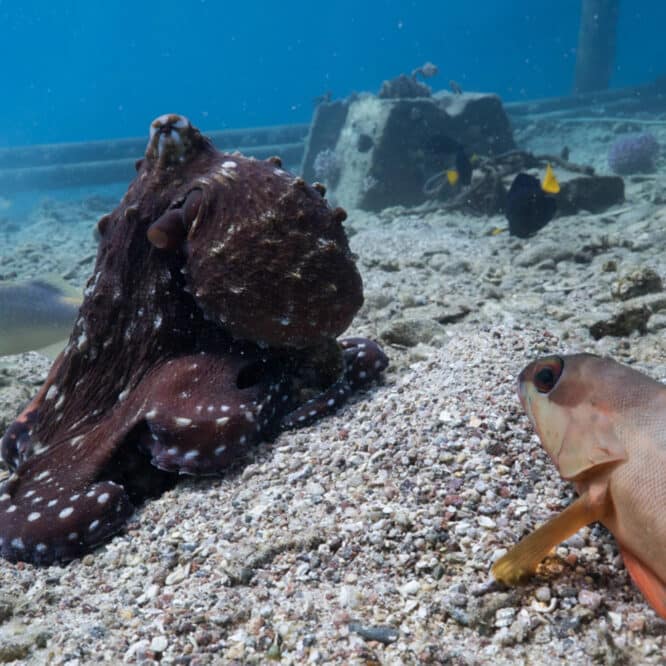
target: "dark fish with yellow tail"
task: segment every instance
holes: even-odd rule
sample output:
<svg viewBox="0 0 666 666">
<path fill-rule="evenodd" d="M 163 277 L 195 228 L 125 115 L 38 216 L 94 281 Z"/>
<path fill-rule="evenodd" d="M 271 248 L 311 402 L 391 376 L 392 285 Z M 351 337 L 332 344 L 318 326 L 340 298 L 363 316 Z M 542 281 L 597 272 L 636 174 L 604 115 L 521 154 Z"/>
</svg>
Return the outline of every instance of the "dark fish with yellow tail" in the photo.
<svg viewBox="0 0 666 666">
<path fill-rule="evenodd" d="M 469 185 L 472 179 L 473 165 L 463 145 L 454 139 L 444 134 L 433 136 L 430 142 L 430 149 L 432 153 L 454 154 L 455 158 L 454 167 L 446 171 L 446 176 L 450 185 L 454 186 L 458 184 L 463 185 Z"/>
<path fill-rule="evenodd" d="M 535 176 L 524 173 L 517 174 L 506 197 L 505 214 L 509 223 L 509 230 L 511 234 L 521 238 L 527 238 L 543 228 L 555 215 L 557 208 L 556 200 L 553 195 L 557 194 L 561 188 L 549 163 L 544 179 L 540 182 Z"/>
</svg>

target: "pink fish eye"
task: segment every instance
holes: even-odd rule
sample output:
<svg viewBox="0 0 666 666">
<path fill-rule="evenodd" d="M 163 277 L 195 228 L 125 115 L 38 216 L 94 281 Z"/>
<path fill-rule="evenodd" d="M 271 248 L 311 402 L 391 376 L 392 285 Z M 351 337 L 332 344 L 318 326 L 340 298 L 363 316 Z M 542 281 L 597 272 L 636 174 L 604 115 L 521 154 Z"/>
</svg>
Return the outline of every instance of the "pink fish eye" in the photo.
<svg viewBox="0 0 666 666">
<path fill-rule="evenodd" d="M 560 377 L 564 367 L 564 362 L 562 358 L 557 356 L 553 356 L 541 360 L 537 362 L 534 369 L 533 380 L 534 385 L 539 393 L 548 393 L 553 389 Z"/>
</svg>

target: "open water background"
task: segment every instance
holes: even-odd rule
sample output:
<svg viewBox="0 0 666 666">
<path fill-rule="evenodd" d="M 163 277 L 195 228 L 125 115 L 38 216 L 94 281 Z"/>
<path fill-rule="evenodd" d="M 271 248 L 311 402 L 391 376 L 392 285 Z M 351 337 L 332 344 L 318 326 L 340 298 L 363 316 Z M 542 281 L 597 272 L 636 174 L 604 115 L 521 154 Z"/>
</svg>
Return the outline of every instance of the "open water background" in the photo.
<svg viewBox="0 0 666 666">
<path fill-rule="evenodd" d="M 337 97 L 361 90 L 377 91 L 383 79 L 406 73 L 429 59 L 440 67 L 440 76 L 431 82 L 435 88 L 446 88 L 452 78 L 466 90 L 494 91 L 509 100 L 565 95 L 571 91 L 580 7 L 579 0 L 552 2 L 481 0 L 463 2 L 379 0 L 324 3 L 293 1 L 278 3 L 250 0 L 240 3 L 212 0 L 143 2 L 71 0 L 63 2 L 25 0 L 21 2 L 0 1 L 0 53 L 4 83 L 0 119 L 0 146 L 75 141 L 144 135 L 152 118 L 166 112 L 183 113 L 204 130 L 309 121 L 315 97 L 329 91 Z M 621 7 L 617 63 L 612 85 L 621 86 L 651 81 L 666 70 L 666 4 L 658 0 L 624 1 Z"/>
</svg>

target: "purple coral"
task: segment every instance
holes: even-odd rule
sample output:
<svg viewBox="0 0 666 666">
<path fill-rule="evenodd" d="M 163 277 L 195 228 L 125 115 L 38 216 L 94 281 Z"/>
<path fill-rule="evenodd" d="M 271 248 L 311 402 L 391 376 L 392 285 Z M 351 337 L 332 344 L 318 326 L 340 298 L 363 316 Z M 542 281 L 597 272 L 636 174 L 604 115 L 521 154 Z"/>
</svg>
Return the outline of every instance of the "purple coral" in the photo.
<svg viewBox="0 0 666 666">
<path fill-rule="evenodd" d="M 611 169 L 617 174 L 629 174 L 643 172 L 652 172 L 655 168 L 655 162 L 659 152 L 659 145 L 655 137 L 649 133 L 639 133 L 618 138 L 612 145 L 609 151 L 608 162 Z"/>
</svg>

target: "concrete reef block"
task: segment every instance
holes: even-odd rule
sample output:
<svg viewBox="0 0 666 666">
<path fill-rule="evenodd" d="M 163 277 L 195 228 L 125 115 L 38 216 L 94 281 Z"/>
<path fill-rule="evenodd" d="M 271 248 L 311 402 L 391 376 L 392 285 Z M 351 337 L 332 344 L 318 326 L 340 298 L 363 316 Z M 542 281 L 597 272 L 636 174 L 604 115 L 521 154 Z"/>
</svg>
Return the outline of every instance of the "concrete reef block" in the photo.
<svg viewBox="0 0 666 666">
<path fill-rule="evenodd" d="M 602 212 L 614 205 L 624 202 L 624 180 L 618 176 L 584 176 L 571 179 L 563 183 L 560 192 L 557 196 L 557 205 L 558 213 L 562 215 L 574 214 L 581 210 L 596 213 Z"/>
<path fill-rule="evenodd" d="M 652 268 L 645 266 L 639 266 L 633 268 L 622 275 L 611 286 L 611 294 L 614 299 L 622 301 L 652 293 L 658 293 L 663 291 L 663 283 L 660 275 Z"/>
<path fill-rule="evenodd" d="M 627 336 L 637 330 L 643 336 L 647 331 L 647 324 L 652 312 L 646 304 L 639 305 L 628 305 L 606 317 L 593 322 L 589 327 L 589 332 L 596 341 L 607 336 L 622 337 Z"/>
<path fill-rule="evenodd" d="M 498 96 L 490 94 L 468 93 L 464 94 L 438 93 L 431 98 L 381 99 L 372 95 L 360 95 L 344 101 L 321 104 L 316 111 L 306 145 L 302 173 L 307 180 L 316 180 L 323 175 L 320 168 L 315 172 L 316 157 L 324 150 L 335 151 L 339 172 L 326 183 L 330 195 L 343 205 L 369 210 L 378 210 L 395 205 L 418 205 L 426 199 L 422 188 L 430 175 L 454 166 L 455 152 L 450 145 L 460 144 L 469 158 L 474 154 L 482 156 L 498 154 L 514 148 L 512 128 Z"/>
</svg>

